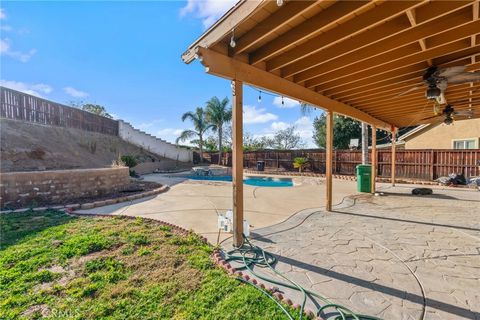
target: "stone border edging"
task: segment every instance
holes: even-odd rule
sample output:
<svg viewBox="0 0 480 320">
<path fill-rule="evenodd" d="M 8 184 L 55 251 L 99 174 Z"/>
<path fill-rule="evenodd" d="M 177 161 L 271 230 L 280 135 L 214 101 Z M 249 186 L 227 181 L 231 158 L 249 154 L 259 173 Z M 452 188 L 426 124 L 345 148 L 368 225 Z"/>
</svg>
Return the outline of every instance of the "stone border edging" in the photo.
<svg viewBox="0 0 480 320">
<path fill-rule="evenodd" d="M 25 212 L 30 210 L 37 211 L 44 211 L 48 209 L 61 210 L 89 209 L 130 201 L 131 201 L 163 193 L 169 190 L 171 188 L 167 185 L 163 185 L 160 187 L 152 190 L 139 193 L 133 195 L 125 196 L 92 202 L 80 204 L 79 203 L 63 205 L 49 206 L 33 208 L 24 208 L 12 210 L 8 210 L 0 211 L 0 213 L 18 213 Z"/>
<path fill-rule="evenodd" d="M 325 174 L 309 172 L 301 172 L 303 173 L 298 172 L 280 171 L 279 172 L 275 171 L 259 171 L 246 169 L 244 173 L 251 174 L 257 174 L 280 175 L 289 176 L 312 177 L 318 177 L 325 178 L 326 176 Z M 439 183 L 434 181 L 416 180 L 407 180 L 399 178 L 396 178 L 395 181 L 397 183 L 409 184 L 432 185 L 439 185 Z M 336 179 L 353 181 L 357 180 L 356 176 L 349 175 L 345 175 L 333 174 L 332 177 Z M 391 178 L 378 177 L 377 175 L 376 180 L 378 182 L 391 182 Z"/>
<path fill-rule="evenodd" d="M 221 253 L 219 249 L 215 249 L 212 255 L 213 262 L 225 271 L 230 275 L 238 277 L 264 291 L 266 291 L 279 301 L 291 307 L 296 310 L 300 310 L 301 306 L 297 303 L 293 303 L 291 299 L 285 296 L 281 293 L 275 290 L 274 291 L 274 287 L 268 287 L 263 283 L 254 278 L 253 278 L 246 274 L 233 268 L 231 264 L 225 260 Z M 308 309 L 304 309 L 304 315 L 309 319 L 315 319 L 316 316 L 313 310 Z"/>
</svg>

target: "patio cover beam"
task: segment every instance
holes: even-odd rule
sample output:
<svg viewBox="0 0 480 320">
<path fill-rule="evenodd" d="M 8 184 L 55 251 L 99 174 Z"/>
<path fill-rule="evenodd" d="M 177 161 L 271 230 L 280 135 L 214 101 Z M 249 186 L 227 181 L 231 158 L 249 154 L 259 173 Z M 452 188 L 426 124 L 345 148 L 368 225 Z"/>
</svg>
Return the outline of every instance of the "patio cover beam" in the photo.
<svg viewBox="0 0 480 320">
<path fill-rule="evenodd" d="M 392 186 L 395 186 L 396 165 L 396 142 L 397 128 L 393 127 L 392 128 L 391 133 L 392 137 L 391 144 L 391 182 Z"/>
<path fill-rule="evenodd" d="M 372 149 L 371 150 L 371 191 L 374 195 L 375 194 L 376 188 L 376 182 L 378 154 L 377 153 L 376 141 L 377 137 L 376 133 L 377 129 L 375 125 L 372 125 L 371 128 Z"/>
<path fill-rule="evenodd" d="M 232 80 L 232 99 L 233 103 L 232 118 L 232 133 L 233 137 L 232 160 L 232 173 L 233 195 L 233 240 L 234 246 L 239 247 L 243 244 L 243 228 L 244 212 L 243 189 L 243 83 L 238 80 Z"/>
<path fill-rule="evenodd" d="M 383 130 L 390 130 L 391 125 L 373 117 L 351 106 L 329 98 L 304 87 L 282 78 L 273 74 L 209 49 L 199 47 L 196 54 L 206 68 L 206 72 L 215 75 L 232 80 L 239 80 L 259 88 L 286 96 L 296 100 L 302 101 L 313 106 L 337 113 L 374 125 Z"/>
<path fill-rule="evenodd" d="M 326 167 L 325 165 L 326 171 L 326 211 L 332 211 L 332 182 L 333 160 L 333 112 L 327 112 L 326 115 Z"/>
</svg>

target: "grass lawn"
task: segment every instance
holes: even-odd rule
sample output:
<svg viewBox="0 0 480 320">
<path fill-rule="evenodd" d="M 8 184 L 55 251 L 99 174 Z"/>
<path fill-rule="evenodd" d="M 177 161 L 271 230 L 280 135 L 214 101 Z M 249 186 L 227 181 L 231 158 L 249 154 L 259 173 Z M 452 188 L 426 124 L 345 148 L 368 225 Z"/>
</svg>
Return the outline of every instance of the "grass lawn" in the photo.
<svg viewBox="0 0 480 320">
<path fill-rule="evenodd" d="M 240 283 L 213 265 L 210 260 L 211 247 L 205 244 L 194 234 L 182 235 L 171 229 L 139 218 L 134 220 L 117 217 L 100 218 L 96 217 L 72 217 L 58 211 L 47 211 L 42 213 L 0 214 L 0 319 L 30 319 L 34 318 L 69 319 L 284 319 L 285 317 L 274 303 L 254 288 Z"/>
</svg>

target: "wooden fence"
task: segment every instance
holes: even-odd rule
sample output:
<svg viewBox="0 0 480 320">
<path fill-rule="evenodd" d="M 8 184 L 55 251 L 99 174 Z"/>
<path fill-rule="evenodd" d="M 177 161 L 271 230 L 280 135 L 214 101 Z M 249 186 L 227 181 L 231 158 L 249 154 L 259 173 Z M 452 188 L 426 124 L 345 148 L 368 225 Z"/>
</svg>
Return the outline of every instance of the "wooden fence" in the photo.
<svg viewBox="0 0 480 320">
<path fill-rule="evenodd" d="M 118 135 L 118 122 L 114 120 L 84 111 L 76 108 L 70 107 L 40 98 L 14 90 L 3 87 L 0 87 L 0 96 L 1 100 L 0 107 L 0 117 L 10 119 L 31 122 L 45 125 L 67 127 L 113 135 Z"/>
<path fill-rule="evenodd" d="M 448 150 L 431 149 L 427 150 L 396 150 L 396 176 L 400 178 L 434 180 L 441 176 L 446 176 L 451 173 L 464 173 L 465 177 L 480 176 L 480 149 L 464 150 Z M 272 150 L 249 152 L 244 152 L 244 168 L 255 168 L 258 161 L 265 161 L 265 168 L 270 171 L 293 171 L 293 158 L 298 157 L 305 157 L 309 159 L 309 170 L 314 172 L 325 173 L 325 151 L 317 149 L 301 150 L 282 151 Z M 361 151 L 339 150 L 334 152 L 333 165 L 333 174 L 355 175 L 355 166 L 361 163 Z M 391 153 L 389 149 L 380 149 L 377 153 L 378 170 L 377 175 L 381 177 L 391 177 Z M 218 153 L 205 154 L 205 158 L 212 163 L 218 163 Z M 224 164 L 231 166 L 231 153 L 224 153 L 223 160 Z M 371 159 L 371 152 L 368 157 Z"/>
</svg>

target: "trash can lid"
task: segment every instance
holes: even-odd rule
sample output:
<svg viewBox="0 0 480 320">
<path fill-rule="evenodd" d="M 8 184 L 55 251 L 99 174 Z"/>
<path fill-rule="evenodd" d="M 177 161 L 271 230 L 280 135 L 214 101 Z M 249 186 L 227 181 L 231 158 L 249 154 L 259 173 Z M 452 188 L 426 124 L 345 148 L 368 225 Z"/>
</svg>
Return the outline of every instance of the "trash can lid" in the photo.
<svg viewBox="0 0 480 320">
<path fill-rule="evenodd" d="M 356 168 L 369 168 L 372 166 L 369 164 L 359 164 L 361 165 L 357 165 Z"/>
</svg>

